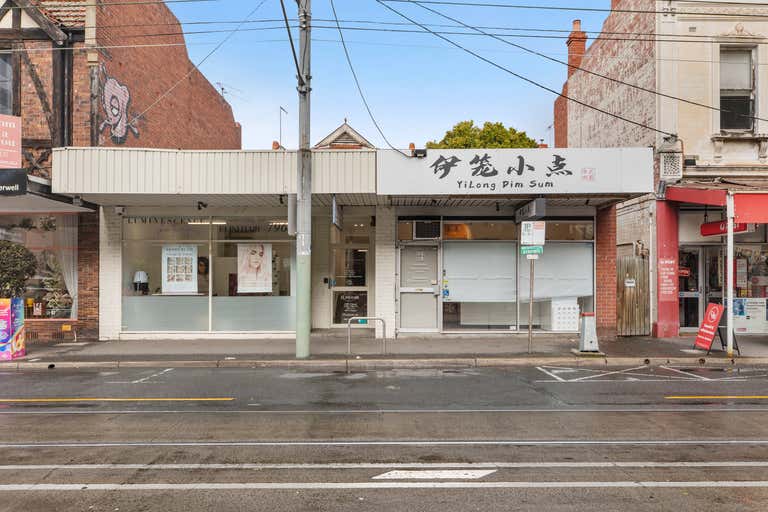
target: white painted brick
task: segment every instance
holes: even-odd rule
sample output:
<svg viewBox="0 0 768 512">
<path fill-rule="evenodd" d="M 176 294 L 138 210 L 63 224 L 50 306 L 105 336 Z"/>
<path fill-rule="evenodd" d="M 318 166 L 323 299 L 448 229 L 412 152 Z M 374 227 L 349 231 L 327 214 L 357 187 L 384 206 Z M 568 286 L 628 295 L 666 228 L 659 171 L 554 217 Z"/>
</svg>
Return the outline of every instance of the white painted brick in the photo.
<svg viewBox="0 0 768 512">
<path fill-rule="evenodd" d="M 375 261 L 375 306 L 376 316 L 383 318 L 386 322 L 387 332 L 383 332 L 381 325 L 377 321 L 376 332 L 376 338 L 386 337 L 390 338 L 394 337 L 395 327 L 396 257 L 396 214 L 392 207 L 376 207 Z"/>
<path fill-rule="evenodd" d="M 118 339 L 121 331 L 122 308 L 121 304 L 122 292 L 122 246 L 121 242 L 122 224 L 122 218 L 114 213 L 113 209 L 109 207 L 100 207 L 99 267 L 99 339 L 104 340 L 111 340 Z"/>
</svg>

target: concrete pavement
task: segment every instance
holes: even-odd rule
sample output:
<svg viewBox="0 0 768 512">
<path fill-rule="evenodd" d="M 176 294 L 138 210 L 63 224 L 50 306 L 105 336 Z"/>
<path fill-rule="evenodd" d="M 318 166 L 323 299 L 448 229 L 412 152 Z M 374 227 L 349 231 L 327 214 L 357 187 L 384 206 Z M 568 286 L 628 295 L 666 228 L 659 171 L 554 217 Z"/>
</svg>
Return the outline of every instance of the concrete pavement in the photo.
<svg viewBox="0 0 768 512">
<path fill-rule="evenodd" d="M 572 364 L 590 366 L 616 366 L 642 364 L 660 365 L 673 363 L 721 365 L 742 364 L 768 364 L 768 338 L 740 336 L 742 355 L 733 361 L 725 357 L 717 342 L 711 355 L 692 349 L 693 338 L 654 339 L 650 338 L 623 338 L 602 340 L 600 345 L 605 357 L 577 357 L 570 352 L 579 345 L 575 335 L 536 334 L 532 354 L 527 354 L 527 338 L 523 335 L 402 337 L 388 341 L 387 354 L 382 354 L 382 341 L 372 339 L 366 330 L 354 333 L 352 350 L 354 357 L 347 359 L 346 332 L 332 331 L 313 335 L 312 346 L 313 356 L 310 360 L 298 361 L 293 358 L 295 348 L 293 339 L 213 340 L 134 340 L 30 345 L 28 356 L 15 362 L 0 364 L 0 368 L 44 368 L 51 364 L 63 367 L 91 367 L 114 368 L 131 366 L 160 367 L 170 364 L 193 367 L 289 367 L 346 369 L 361 370 L 394 367 L 474 367 L 549 364 Z"/>
</svg>

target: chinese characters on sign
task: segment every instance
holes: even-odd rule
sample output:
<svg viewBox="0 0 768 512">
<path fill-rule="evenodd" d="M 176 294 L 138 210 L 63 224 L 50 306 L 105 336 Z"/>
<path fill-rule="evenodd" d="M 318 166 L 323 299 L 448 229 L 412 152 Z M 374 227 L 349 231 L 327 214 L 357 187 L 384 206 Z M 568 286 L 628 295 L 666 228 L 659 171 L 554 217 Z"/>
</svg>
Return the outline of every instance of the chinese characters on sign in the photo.
<svg viewBox="0 0 768 512">
<path fill-rule="evenodd" d="M 493 158 L 486 152 L 475 154 L 468 162 L 472 177 L 483 178 L 492 178 L 499 175 L 499 170 L 494 166 Z M 449 178 L 452 169 L 457 168 L 462 161 L 455 155 L 438 154 L 430 166 L 439 180 Z M 567 158 L 554 153 L 552 161 L 543 175 L 547 178 L 554 176 L 572 176 L 573 172 L 567 168 Z M 506 175 L 521 177 L 527 172 L 528 175 L 535 175 L 536 167 L 527 162 L 523 155 L 517 155 L 515 164 L 507 166 Z M 482 188 L 488 186 L 488 184 L 469 182 L 458 180 L 459 188 Z M 519 188 L 525 185 L 521 182 L 516 182 L 506 180 L 501 183 L 503 188 Z M 532 180 L 527 185 L 532 188 L 553 186 L 551 182 L 539 182 Z M 495 190 L 496 183 L 491 183 L 491 188 Z"/>
<path fill-rule="evenodd" d="M 480 149 L 430 149 L 424 158 L 404 158 L 397 151 L 381 150 L 377 151 L 377 195 L 528 195 L 610 193 L 647 193 L 653 191 L 653 154 L 650 148 L 540 148 L 536 149 L 486 148 Z"/>
</svg>

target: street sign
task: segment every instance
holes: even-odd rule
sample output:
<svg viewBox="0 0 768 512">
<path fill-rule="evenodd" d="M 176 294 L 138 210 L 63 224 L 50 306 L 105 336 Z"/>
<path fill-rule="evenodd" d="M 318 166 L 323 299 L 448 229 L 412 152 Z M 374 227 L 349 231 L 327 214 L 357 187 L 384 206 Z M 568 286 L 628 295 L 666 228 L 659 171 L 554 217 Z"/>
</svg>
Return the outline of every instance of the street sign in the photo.
<svg viewBox="0 0 768 512">
<path fill-rule="evenodd" d="M 546 223 L 543 221 L 528 221 L 521 223 L 521 245 L 543 246 L 545 243 L 545 231 Z"/>
<path fill-rule="evenodd" d="M 526 258 L 529 260 L 538 260 L 539 258 L 539 254 L 526 254 Z"/>
<path fill-rule="evenodd" d="M 528 246 L 524 246 L 520 245 L 520 255 L 538 255 L 543 254 L 543 246 L 539 245 Z"/>
<path fill-rule="evenodd" d="M 17 196 L 27 194 L 27 173 L 25 169 L 6 169 L 4 170 L 0 170 L 0 196 Z"/>
<path fill-rule="evenodd" d="M 531 221 L 540 219 L 546 216 L 546 198 L 538 198 L 527 203 L 515 211 L 515 221 L 518 223 L 525 221 Z"/>
<path fill-rule="evenodd" d="M 708 351 L 710 350 L 722 316 L 725 308 L 721 304 L 709 303 L 698 332 L 696 338 L 694 347 Z"/>
<path fill-rule="evenodd" d="M 709 222 L 701 224 L 700 231 L 702 236 L 718 236 L 727 234 L 727 221 L 723 221 Z M 746 223 L 735 223 L 733 229 L 734 233 L 748 232 L 750 226 Z"/>
</svg>

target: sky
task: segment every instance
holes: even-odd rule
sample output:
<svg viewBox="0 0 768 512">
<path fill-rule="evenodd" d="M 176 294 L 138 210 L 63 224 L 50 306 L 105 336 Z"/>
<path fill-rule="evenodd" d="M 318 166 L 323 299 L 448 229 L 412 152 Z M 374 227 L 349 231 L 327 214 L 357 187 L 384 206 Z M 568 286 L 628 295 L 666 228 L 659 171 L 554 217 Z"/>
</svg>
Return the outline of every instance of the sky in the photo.
<svg viewBox="0 0 768 512">
<path fill-rule="evenodd" d="M 457 122 L 470 119 L 481 125 L 484 121 L 498 121 L 551 144 L 554 94 L 525 82 L 466 53 L 431 34 L 350 30 L 354 27 L 419 30 L 417 26 L 364 24 L 359 21 L 409 23 L 374 0 L 334 0 L 344 33 L 353 64 L 370 107 L 385 136 L 394 146 L 405 148 L 413 141 L 420 148 L 429 140 L 438 140 Z M 266 0 L 259 10 L 218 50 L 199 67 L 211 83 L 223 88 L 242 127 L 244 149 L 270 149 L 273 140 L 279 140 L 282 117 L 282 144 L 289 149 L 298 147 L 298 99 L 296 89 L 296 72 L 282 16 L 279 0 Z M 313 0 L 312 49 L 311 142 L 316 143 L 346 120 L 377 147 L 387 146 L 372 123 L 357 92 L 333 21 L 329 0 Z M 498 33 L 500 29 L 524 29 L 511 41 L 562 60 L 567 60 L 566 38 L 574 19 L 582 19 L 582 30 L 599 32 L 607 13 L 467 6 L 429 6 L 473 26 L 496 27 L 485 31 Z M 219 31 L 185 35 L 191 60 L 197 64 L 238 25 L 234 23 L 202 24 L 198 22 L 242 21 L 262 0 L 214 0 L 168 4 L 183 24 L 185 32 Z M 484 36 L 445 35 L 482 56 L 559 92 L 568 68 Z M 566 3 L 549 0 L 501 0 L 494 2 L 522 5 L 610 8 L 610 0 L 570 0 Z M 453 23 L 415 5 L 392 3 L 388 4 L 423 24 Z M 296 18 L 296 0 L 284 0 L 290 18 Z M 435 30 L 458 31 L 454 28 L 430 27 Z M 548 32 L 539 30 L 562 30 L 566 32 Z M 289 113 L 280 115 L 280 106 Z M 298 32 L 293 35 L 298 46 Z"/>
</svg>

